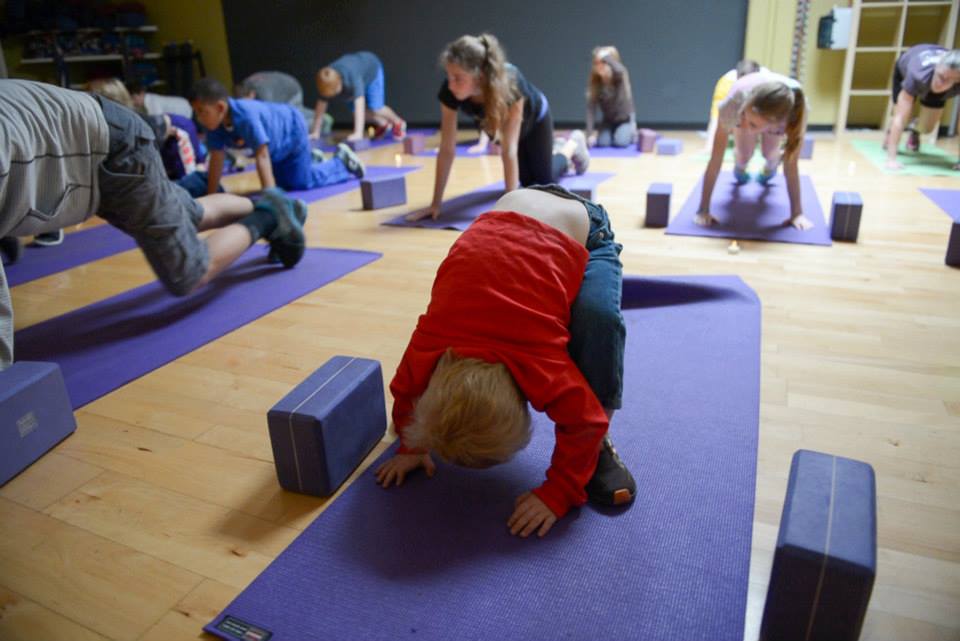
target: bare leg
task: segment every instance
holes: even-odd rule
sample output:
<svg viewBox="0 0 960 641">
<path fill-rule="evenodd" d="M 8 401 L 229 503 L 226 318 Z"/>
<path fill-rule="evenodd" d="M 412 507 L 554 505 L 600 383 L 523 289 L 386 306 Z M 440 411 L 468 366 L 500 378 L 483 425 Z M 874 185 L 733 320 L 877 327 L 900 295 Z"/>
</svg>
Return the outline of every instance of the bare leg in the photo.
<svg viewBox="0 0 960 641">
<path fill-rule="evenodd" d="M 931 134 L 939 124 L 943 110 L 921 106 L 917 120 L 919 131 L 923 134 Z"/>
<path fill-rule="evenodd" d="M 198 227 L 199 231 L 225 227 L 236 222 L 252 212 L 255 207 L 250 199 L 232 194 L 218 193 L 201 197 L 196 200 L 203 206 L 203 215 Z"/>
<path fill-rule="evenodd" d="M 366 109 L 365 116 L 367 122 L 372 123 L 377 127 L 389 126 L 393 124 L 389 119 L 370 109 Z"/>
<path fill-rule="evenodd" d="M 403 119 L 388 106 L 385 105 L 381 108 L 376 110 L 372 110 L 372 112 L 375 116 L 386 120 L 391 123 L 399 122 Z"/>
</svg>

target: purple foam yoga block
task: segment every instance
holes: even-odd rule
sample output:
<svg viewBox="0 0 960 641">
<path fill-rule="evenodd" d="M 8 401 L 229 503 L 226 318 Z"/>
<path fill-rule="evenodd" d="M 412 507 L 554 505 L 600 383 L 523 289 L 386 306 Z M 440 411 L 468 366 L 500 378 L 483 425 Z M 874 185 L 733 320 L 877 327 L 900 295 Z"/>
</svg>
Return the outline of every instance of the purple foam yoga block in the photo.
<svg viewBox="0 0 960 641">
<path fill-rule="evenodd" d="M 405 136 L 403 144 L 405 154 L 412 155 L 418 154 L 423 152 L 425 148 L 425 137 L 421 135 L 412 134 Z"/>
<path fill-rule="evenodd" d="M 681 141 L 677 139 L 663 138 L 656 142 L 656 152 L 660 155 L 676 155 L 682 152 L 683 146 Z"/>
<path fill-rule="evenodd" d="M 334 356 L 268 411 L 268 425 L 278 478 L 283 489 L 318 496 L 329 496 L 336 490 L 383 436 L 386 429 L 386 412 L 380 363 L 374 360 L 343 356 Z"/>
<path fill-rule="evenodd" d="M 648 129 L 640 129 L 638 132 L 637 146 L 638 150 L 644 153 L 649 153 L 653 151 L 657 138 L 657 134 L 655 131 Z"/>
<path fill-rule="evenodd" d="M 370 140 L 366 138 L 364 138 L 357 140 L 347 140 L 346 143 L 352 150 L 357 151 L 361 151 L 369 149 L 371 146 Z"/>
<path fill-rule="evenodd" d="M 652 183 L 649 187 L 647 192 L 646 211 L 644 225 L 646 227 L 666 227 L 669 221 L 670 203 L 672 192 L 672 184 L 668 183 Z"/>
<path fill-rule="evenodd" d="M 4 484 L 34 462 L 55 445 L 75 430 L 76 426 L 71 404 L 59 366 L 55 363 L 19 361 L 0 372 L 0 485 Z"/>
<path fill-rule="evenodd" d="M 406 203 L 407 199 L 405 185 L 405 176 L 401 174 L 376 177 L 361 179 L 361 192 L 363 209 L 370 210 L 383 208 Z"/>
<path fill-rule="evenodd" d="M 861 218 L 863 204 L 860 195 L 855 192 L 834 192 L 832 206 L 831 238 L 834 240 L 856 242 Z"/>
<path fill-rule="evenodd" d="M 808 135 L 804 137 L 799 157 L 802 159 L 811 159 L 813 155 L 814 147 L 814 139 Z"/>
<path fill-rule="evenodd" d="M 856 640 L 859 636 L 876 574 L 876 496 L 874 471 L 870 465 L 860 461 L 799 449 L 793 457 L 759 638 L 769 641 L 801 638 L 815 640 Z"/>
<path fill-rule="evenodd" d="M 951 266 L 960 267 L 960 223 L 953 223 L 950 234 L 945 259 L 945 263 Z"/>
</svg>

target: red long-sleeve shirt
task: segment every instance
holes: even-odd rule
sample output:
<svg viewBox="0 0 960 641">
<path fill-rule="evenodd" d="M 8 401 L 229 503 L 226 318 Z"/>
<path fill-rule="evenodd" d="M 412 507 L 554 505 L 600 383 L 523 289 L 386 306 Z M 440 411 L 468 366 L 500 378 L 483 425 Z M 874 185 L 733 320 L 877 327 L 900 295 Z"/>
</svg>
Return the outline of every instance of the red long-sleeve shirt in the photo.
<svg viewBox="0 0 960 641">
<path fill-rule="evenodd" d="M 578 293 L 588 257 L 587 250 L 568 235 L 531 217 L 511 212 L 489 212 L 482 215 L 456 241 L 437 272 L 428 309 L 420 318 L 390 387 L 394 397 L 393 420 L 402 442 L 403 429 L 411 422 L 415 400 L 424 392 L 438 360 L 449 347 L 459 356 L 505 364 L 534 409 L 545 412 L 556 424 L 556 443 L 545 482 L 533 492 L 559 517 L 586 500 L 585 486 L 596 467 L 599 445 L 608 427 L 608 419 L 597 398 L 568 353 L 570 308 Z M 400 452 L 410 452 L 401 442 Z"/>
</svg>

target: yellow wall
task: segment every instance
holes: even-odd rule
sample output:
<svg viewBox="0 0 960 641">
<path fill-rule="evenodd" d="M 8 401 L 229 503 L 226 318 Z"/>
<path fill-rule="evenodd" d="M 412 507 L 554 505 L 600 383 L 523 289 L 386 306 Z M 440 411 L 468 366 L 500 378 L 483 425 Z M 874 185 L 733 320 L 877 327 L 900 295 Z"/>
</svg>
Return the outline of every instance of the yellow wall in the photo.
<svg viewBox="0 0 960 641">
<path fill-rule="evenodd" d="M 207 73 L 223 82 L 229 90 L 233 84 L 221 0 L 144 0 L 149 22 L 158 27 L 158 33 L 147 38 L 153 50 L 160 52 L 166 42 L 192 40 L 195 47 L 201 50 Z M 54 81 L 54 65 L 21 65 L 22 36 L 8 36 L 2 43 L 8 72 L 11 77 Z M 82 69 L 77 68 L 77 78 L 81 79 Z"/>
<path fill-rule="evenodd" d="M 850 6 L 843 0 L 811 0 L 805 45 L 805 62 L 802 80 L 810 108 L 809 124 L 834 126 L 840 99 L 846 51 L 817 49 L 817 29 L 819 18 L 828 13 L 833 6 Z M 752 58 L 779 73 L 788 74 L 797 0 L 750 0 L 743 57 Z M 855 86 L 874 88 L 887 86 L 892 73 L 895 53 L 859 53 L 854 80 Z M 870 16 L 861 21 L 860 44 L 872 46 L 889 46 L 895 43 L 895 31 L 889 31 L 896 20 L 897 9 L 871 9 Z M 886 97 L 860 97 L 851 101 L 848 119 L 850 123 L 879 123 L 890 102 Z M 915 19 L 911 17 L 911 26 L 929 33 L 929 25 L 924 25 L 923 9 Z M 948 125 L 952 110 L 949 102 L 942 123 Z M 913 41 L 908 30 L 905 41 Z"/>
<path fill-rule="evenodd" d="M 809 123 L 815 125 L 834 125 L 840 98 L 845 51 L 816 49 L 818 19 L 829 12 L 832 6 L 844 4 L 835 0 L 813 0 L 810 4 L 807 27 L 804 70 L 802 80 L 810 109 Z M 788 75 L 790 70 L 790 60 L 797 0 L 750 0 L 743 57 L 752 58 L 776 72 Z"/>
<path fill-rule="evenodd" d="M 202 53 L 207 74 L 221 81 L 230 90 L 234 84 L 230 64 L 226 33 L 221 0 L 143 0 L 150 21 L 158 27 L 157 44 L 159 48 L 166 42 L 175 41 L 192 40 L 195 48 L 199 48 Z"/>
</svg>

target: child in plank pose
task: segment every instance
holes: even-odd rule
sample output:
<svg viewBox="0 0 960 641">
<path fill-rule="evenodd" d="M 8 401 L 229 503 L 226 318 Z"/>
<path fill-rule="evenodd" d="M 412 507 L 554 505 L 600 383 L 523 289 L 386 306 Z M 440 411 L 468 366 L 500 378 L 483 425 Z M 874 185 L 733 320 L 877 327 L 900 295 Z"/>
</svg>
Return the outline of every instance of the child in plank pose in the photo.
<svg viewBox="0 0 960 641">
<path fill-rule="evenodd" d="M 438 97 L 441 104 L 441 141 L 438 154 L 432 203 L 427 209 L 409 214 L 406 219 L 413 221 L 430 216 L 435 219 L 439 216 L 444 191 L 455 155 L 458 113 L 462 112 L 474 118 L 479 127 L 500 145 L 506 191 L 511 191 L 521 186 L 554 183 L 572 167 L 581 175 L 590 164 L 585 135 L 577 129 L 554 153 L 553 123 L 546 97 L 526 79 L 519 69 L 506 61 L 505 54 L 497 39 L 491 33 L 478 36 L 466 35 L 447 45 L 440 57 L 448 77 L 442 83 Z"/>
<path fill-rule="evenodd" d="M 811 229 L 814 225 L 803 213 L 800 191 L 798 161 L 806 126 L 806 105 L 803 90 L 795 80 L 770 72 L 756 72 L 744 76 L 735 82 L 718 109 L 718 121 L 710 158 L 704 175 L 701 201 L 694 221 L 701 226 L 709 226 L 718 222 L 710 214 L 710 200 L 722 163 L 729 135 L 733 133 L 735 149 L 734 178 L 739 185 L 750 180 L 746 168 L 759 140 L 766 165 L 756 179 L 765 186 L 773 178 L 782 159 L 791 210 L 789 219 L 785 222 L 801 230 Z M 781 143 L 786 139 L 781 153 Z"/>
<path fill-rule="evenodd" d="M 192 101 L 197 120 L 207 130 L 208 164 L 208 193 L 215 193 L 222 174 L 226 147 L 245 148 L 254 150 L 256 167 L 263 189 L 278 187 L 287 190 L 307 190 L 343 182 L 364 176 L 365 166 L 347 145 L 339 145 L 334 158 L 320 162 L 314 161 L 305 123 L 300 113 L 292 105 L 254 100 L 231 98 L 222 83 L 206 77 L 196 84 Z"/>
<path fill-rule="evenodd" d="M 342 56 L 317 72 L 316 81 L 319 95 L 314 114 L 311 137 L 316 138 L 321 134 L 323 119 L 330 101 L 336 98 L 351 102 L 354 118 L 353 132 L 348 136 L 348 140 L 361 140 L 364 136 L 364 124 L 369 117 L 381 134 L 390 130 L 395 139 L 403 139 L 406 133 L 406 122 L 385 103 L 385 81 L 382 63 L 376 55 L 368 51 L 361 51 Z"/>
<path fill-rule="evenodd" d="M 921 133 L 930 133 L 939 125 L 943 109 L 947 99 L 960 94 L 960 50 L 949 50 L 934 44 L 920 44 L 912 47 L 902 54 L 895 65 L 892 81 L 893 118 L 885 140 L 885 148 L 887 152 L 887 167 L 891 169 L 903 169 L 897 158 L 898 148 L 901 135 L 906 128 L 911 132 L 906 147 L 911 151 L 919 151 Z M 908 125 L 914 105 L 919 99 L 920 105 L 919 117 L 912 127 Z"/>
<path fill-rule="evenodd" d="M 530 441 L 528 402 L 556 422 L 556 443 L 544 484 L 519 496 L 507 524 L 513 534 L 525 537 L 536 531 L 542 537 L 571 507 L 581 505 L 588 499 L 604 505 L 622 505 L 633 501 L 637 485 L 606 436 L 611 415 L 621 406 L 625 325 L 620 309 L 622 284 L 621 245 L 615 242 L 605 209 L 553 184 L 508 192 L 461 235 L 438 270 L 427 311 L 420 318 L 390 387 L 394 398 L 393 419 L 401 444 L 395 455 L 376 470 L 377 481 L 384 487 L 402 483 L 407 474 L 421 467 L 432 477 L 435 470 L 430 451 L 453 463 L 478 468 L 505 462 Z"/>
<path fill-rule="evenodd" d="M 626 147 L 635 142 L 637 130 L 635 116 L 635 110 L 629 74 L 622 62 L 618 50 L 612 46 L 601 46 L 594 49 L 592 53 L 592 65 L 587 90 L 586 132 L 588 145 L 603 147 Z M 594 125 L 595 113 L 599 110 L 601 119 L 595 132 Z"/>
<path fill-rule="evenodd" d="M 20 80 L 0 80 L 0 179 L 0 237 L 28 236 L 80 223 L 95 213 L 134 238 L 162 284 L 173 294 L 182 297 L 213 279 L 261 237 L 269 240 L 273 251 L 285 267 L 293 267 L 304 254 L 305 241 L 301 221 L 306 215 L 306 204 L 288 199 L 275 190 L 266 192 L 255 208 L 252 200 L 232 194 L 215 194 L 194 200 L 166 176 L 151 129 L 137 113 L 104 97 L 63 89 L 49 84 Z M 3 270 L 0 266 L 0 370 L 13 362 L 13 311 Z M 204 239 L 197 232 L 216 230 Z"/>
</svg>

